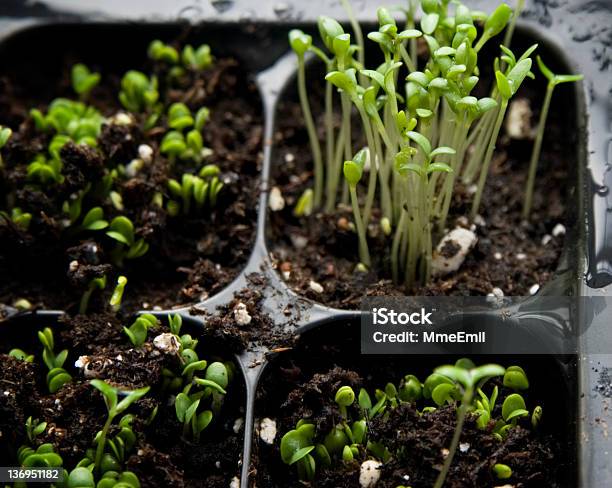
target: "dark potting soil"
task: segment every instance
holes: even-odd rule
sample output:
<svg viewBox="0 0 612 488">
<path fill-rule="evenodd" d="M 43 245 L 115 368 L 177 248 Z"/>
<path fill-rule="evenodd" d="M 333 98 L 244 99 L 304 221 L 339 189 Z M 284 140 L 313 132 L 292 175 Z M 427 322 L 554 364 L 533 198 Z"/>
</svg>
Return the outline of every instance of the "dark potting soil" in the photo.
<svg viewBox="0 0 612 488">
<path fill-rule="evenodd" d="M 224 184 L 214 208 L 199 214 L 169 216 L 165 210 L 151 203 L 152 195 L 158 191 L 167 194 L 167 179 L 179 179 L 190 163 L 172 165 L 158 150 L 165 130 L 157 128 L 144 132 L 142 115 L 133 125 L 104 124 L 96 149 L 68 144 L 61 151 L 65 181 L 42 191 L 26 185 L 26 169 L 36 153 L 43 152 L 51 136 L 37 133 L 28 114 L 31 108 L 43 108 L 56 96 L 75 98 L 70 87 L 68 62 L 62 80 L 48 80 L 55 89 L 44 102 L 22 88 L 16 75 L 0 76 L 0 123 L 13 128 L 13 136 L 3 151 L 4 166 L 0 168 L 0 211 L 16 207 L 33 215 L 29 230 L 25 231 L 0 217 L 0 302 L 10 306 L 20 297 L 29 300 L 35 307 L 66 310 L 74 306 L 92 277 L 107 274 L 109 283 L 105 294 L 93 293 L 92 306 L 107 300 L 117 276 L 123 274 L 129 278 L 124 301 L 130 309 L 159 309 L 197 302 L 218 292 L 236 276 L 248 259 L 254 240 L 262 156 L 262 124 L 257 89 L 234 59 L 218 59 L 210 69 L 188 75 L 179 86 L 168 86 L 164 81 L 168 67 L 147 65 L 142 71 L 156 73 L 160 81 L 160 98 L 164 103 L 185 102 L 193 112 L 202 106 L 210 108 L 210 118 L 202 132 L 204 143 L 214 154 L 204 162 L 218 164 Z M 113 265 L 107 257 L 114 243 L 101 232 L 72 235 L 62 230 L 63 202 L 90 182 L 96 181 L 118 164 L 126 164 L 137 157 L 139 144 L 149 144 L 154 150 L 153 161 L 134 177 L 120 179 L 115 188 L 122 196 L 125 209 L 122 213 L 133 221 L 137 238 L 144 237 L 151 247 L 142 258 L 126 260 L 123 269 Z M 123 110 L 117 99 L 120 76 L 102 70 L 102 83 L 92 91 L 90 102 L 107 118 Z M 99 201 L 86 195 L 82 213 L 95 206 L 103 207 L 106 221 L 118 214 L 108 200 Z M 75 271 L 68 266 L 73 261 L 80 263 Z"/>
<path fill-rule="evenodd" d="M 346 309 L 357 309 L 364 296 L 389 295 L 486 295 L 499 287 L 508 296 L 528 295 L 534 285 L 542 286 L 551 279 L 558 265 L 564 242 L 563 232 L 552 235 L 557 224 L 568 225 L 567 204 L 572 185 L 568 172 L 575 168 L 575 131 L 568 120 L 572 110 L 562 103 L 554 104 L 549 115 L 536 183 L 532 217 L 528 223 L 521 217 L 523 196 L 532 145 L 530 140 L 512 140 L 502 132 L 491 167 L 480 210 L 480 217 L 473 223 L 467 221 L 473 196 L 469 188 L 458 182 L 450 212 L 448 229 L 458 226 L 475 228 L 478 241 L 459 270 L 446 276 L 434 277 L 429 284 L 408 290 L 393 283 L 390 278 L 389 254 L 390 240 L 382 235 L 379 224 L 380 215 L 375 213 L 369 231 L 369 245 L 373 264 L 367 273 L 355 272 L 355 266 L 359 262 L 357 236 L 348 225 L 354 218 L 348 205 L 339 205 L 335 214 L 315 213 L 309 217 L 297 218 L 292 214 L 295 204 L 306 188 L 312 187 L 312 160 L 307 136 L 300 107 L 291 91 L 279 107 L 271 183 L 280 189 L 286 204 L 282 211 L 269 211 L 270 218 L 269 243 L 277 267 L 282 270 L 287 282 L 297 293 L 329 306 Z M 531 124 L 536 125 L 543 94 L 542 86 L 523 87 L 517 96 L 529 99 L 533 114 Z M 319 138 L 324 141 L 324 127 L 320 96 L 312 96 L 313 112 L 318 118 Z M 321 293 L 311 287 L 311 280 L 324 287 Z M 311 89 L 316 95 L 318 83 L 312 82 Z M 316 80 L 319 73 L 314 69 L 310 79 Z"/>
<path fill-rule="evenodd" d="M 519 426 L 512 429 L 503 441 L 496 440 L 491 433 L 494 421 L 484 431 L 477 428 L 475 415 L 468 415 L 462 431 L 460 443 L 444 486 L 455 488 L 510 485 L 517 488 L 530 487 L 536 488 L 569 486 L 563 475 L 564 466 L 559 462 L 560 444 L 551 436 Z M 381 443 L 396 455 L 381 467 L 381 476 L 376 487 L 395 488 L 400 485 L 416 488 L 430 488 L 434 483 L 441 468 L 456 425 L 456 408 L 452 406 L 441 407 L 432 412 L 420 415 L 415 404 L 401 404 L 398 408 L 389 410 L 388 416 L 379 416 L 368 423 L 368 440 Z M 294 387 L 284 399 L 278 398 L 280 408 L 276 412 L 278 438 L 272 446 L 259 441 L 253 470 L 256 480 L 253 486 L 271 488 L 299 485 L 296 468 L 282 464 L 279 449 L 279 438 L 294 427 L 301 418 L 314 424 L 319 435 L 329 432 L 340 420 L 338 408 L 333 399 L 339 386 L 348 385 L 358 392 L 360 387 L 374 388 L 370 377 L 362 378 L 357 372 L 336 367 L 324 373 L 315 374 L 303 383 L 295 381 L 303 376 L 298 366 L 290 369 L 280 368 L 280 378 Z M 360 447 L 360 453 L 353 462 L 336 461 L 331 469 L 317 465 L 315 479 L 310 486 L 332 488 L 359 487 L 360 464 L 370 457 L 364 449 Z M 507 464 L 512 470 L 512 478 L 500 481 L 492 473 L 492 467 L 498 463 Z M 500 388 L 500 399 L 512 392 L 493 380 L 489 387 L 496 383 Z M 501 406 L 497 404 L 495 416 L 501 416 Z"/>
<path fill-rule="evenodd" d="M 171 393 L 162 391 L 162 367 L 179 372 L 181 367 L 177 356 L 162 353 L 152 345 L 152 338 L 169 329 L 163 324 L 150 331 L 148 342 L 134 349 L 123 332 L 119 321 L 114 315 L 101 314 L 88 316 L 65 317 L 55 328 L 56 352 L 67 347 L 69 354 L 65 367 L 74 378 L 54 394 L 48 394 L 45 377 L 47 370 L 40 358 L 40 345 L 36 343 L 34 327 L 21 328 L 18 336 L 4 340 L 0 360 L 0 459 L 4 465 L 17 465 L 16 450 L 27 442 L 24 425 L 28 416 L 48 423 L 46 430 L 37 440 L 37 445 L 49 441 L 62 457 L 66 468 L 71 469 L 82 459 L 87 449 L 92 448 L 95 435 L 101 429 L 106 417 L 106 409 L 101 394 L 88 383 L 94 376 L 123 389 L 151 386 L 150 392 L 126 411 L 135 415 L 133 430 L 138 440 L 126 460 L 125 469 L 135 472 L 143 487 L 173 487 L 226 488 L 240 470 L 239 461 L 243 443 L 243 430 L 234 431 L 234 422 L 244 415 L 244 386 L 238 375 L 230 382 L 222 409 L 203 433 L 199 445 L 182 438 L 183 426 L 176 418 L 173 402 L 169 401 Z M 200 340 L 204 347 L 198 349 L 201 359 L 227 361 L 229 357 L 218 357 L 212 350 L 220 350 L 210 342 Z M 11 347 L 19 347 L 37 356 L 32 364 L 6 355 Z M 89 357 L 88 376 L 71 365 L 82 355 Z M 156 406 L 158 411 L 152 422 L 146 423 Z M 117 419 L 110 435 L 117 434 Z M 186 330 L 196 338 L 201 339 L 194 330 Z"/>
</svg>

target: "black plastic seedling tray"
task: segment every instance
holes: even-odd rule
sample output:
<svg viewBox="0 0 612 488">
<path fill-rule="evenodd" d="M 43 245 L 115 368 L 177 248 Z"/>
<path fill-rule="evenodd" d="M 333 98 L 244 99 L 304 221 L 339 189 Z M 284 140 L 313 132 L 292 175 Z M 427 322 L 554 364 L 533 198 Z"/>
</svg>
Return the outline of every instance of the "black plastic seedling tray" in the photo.
<svg viewBox="0 0 612 488">
<path fill-rule="evenodd" d="M 343 352 L 335 361 L 361 369 L 386 362 L 388 358 L 359 358 L 359 312 L 330 309 L 295 295 L 272 267 L 267 239 L 267 183 L 272 171 L 273 137 L 278 101 L 294 93 L 295 60 L 288 50 L 287 31 L 295 26 L 314 31 L 317 16 L 324 13 L 345 20 L 340 2 L 319 0 L 310 2 L 265 0 L 245 0 L 177 2 L 155 1 L 118 2 L 111 0 L 88 2 L 57 0 L 33 3 L 8 0 L 0 4 L 0 67 L 19 68 L 19 64 L 38 63 L 41 75 L 32 85 L 41 87 L 64 49 L 100 64 L 113 63 L 116 71 L 128 66 L 131 55 L 140 55 L 152 38 L 171 39 L 190 25 L 189 36 L 196 42 L 207 42 L 218 57 L 231 56 L 240 60 L 256 80 L 261 96 L 265 127 L 264 167 L 261 177 L 262 188 L 254 249 L 246 267 L 225 290 L 198 305 L 171 310 L 182 314 L 191 327 L 205 327 L 200 311 L 214 312 L 218 307 L 228 304 L 238 292 L 247 286 L 249 273 L 262 273 L 268 278 L 263 308 L 288 335 L 304 335 L 294 351 L 276 352 L 254 344 L 236 357 L 244 378 L 245 398 L 245 421 L 241 487 L 250 486 L 251 454 L 259 440 L 255 427 L 256 420 L 275 413 L 270 402 L 258 400 L 258 387 L 275 380 L 278 367 L 291 358 L 297 363 L 309 363 L 311 354 L 320 356 L 322 343 L 337 343 Z M 574 100 L 567 100 L 568 113 L 574 115 L 579 144 L 571 158 L 579 163 L 568 178 L 573 188 L 566 247 L 555 276 L 532 301 L 533 309 L 537 310 L 538 296 L 605 297 L 612 282 L 612 196 L 608 189 L 612 181 L 612 132 L 610 96 L 612 92 L 612 3 L 586 0 L 532 0 L 519 22 L 519 37 L 537 41 L 568 72 L 583 72 L 586 81 L 576 87 Z M 586 331 L 581 337 L 577 355 L 569 357 L 523 357 L 521 361 L 538 361 L 540 372 L 532 380 L 557 400 L 558 410 L 553 413 L 569 461 L 576 459 L 573 471 L 567 473 L 568 486 L 588 488 L 612 485 L 612 467 L 609 462 L 612 440 L 607 434 L 608 401 L 598 387 L 601 371 L 612 367 L 612 352 L 601 345 L 610 334 L 603 320 L 590 323 L 570 324 L 576 329 Z M 25 323 L 41 326 L 55 322 L 62 311 L 37 311 L 34 316 L 10 310 L 0 325 L 4 341 Z M 377 7 L 386 3 L 381 0 L 355 1 L 355 9 L 360 21 L 373 23 Z M 498 3 L 491 0 L 473 0 L 469 7 L 489 11 Z M 408 357 L 392 359 L 400 370 L 414 363 Z M 279 392 L 292 386 L 279 384 Z M 255 449 L 258 457 L 266 447 Z M 164 317 L 170 311 L 156 313 Z"/>
</svg>

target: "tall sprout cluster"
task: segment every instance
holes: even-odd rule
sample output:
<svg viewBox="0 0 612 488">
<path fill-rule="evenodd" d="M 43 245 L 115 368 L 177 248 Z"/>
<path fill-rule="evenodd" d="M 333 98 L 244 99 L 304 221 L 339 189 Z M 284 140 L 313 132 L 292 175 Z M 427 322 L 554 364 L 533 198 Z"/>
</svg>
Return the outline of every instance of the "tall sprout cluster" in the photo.
<svg viewBox="0 0 612 488">
<path fill-rule="evenodd" d="M 298 58 L 298 90 L 314 159 L 314 189 L 306 192 L 298 203 L 298 214 L 309 208 L 333 212 L 339 202 L 351 203 L 359 242 L 360 269 L 372 265 L 367 240 L 368 227 L 377 221 L 389 240 L 393 281 L 410 286 L 428 281 L 432 273 L 432 253 L 435 242 L 445 230 L 456 183 L 460 177 L 466 184 L 476 184 L 471 216 L 477 215 L 496 143 L 509 102 L 531 71 L 533 46 L 521 55 L 516 55 L 509 49 L 510 31 L 493 66 L 495 80 L 480 80 L 479 55 L 483 47 L 509 25 L 512 32 L 516 16 L 508 5 L 502 4 L 489 15 L 448 0 L 420 0 L 421 20 L 416 29 L 417 2 L 410 2 L 401 26 L 385 7 L 378 10 L 379 28 L 366 36 L 382 50 L 382 64 L 368 68 L 364 63 L 364 47 L 358 24 L 352 21 L 357 45 L 338 22 L 328 17 L 320 17 L 318 24 L 323 50 L 317 47 L 310 36 L 299 30 L 289 32 L 290 43 Z M 304 63 L 308 51 L 320 58 L 326 66 L 324 137 L 321 145 L 310 108 Z M 338 128 L 334 123 L 334 110 L 339 104 L 342 121 Z M 354 147 L 355 133 L 362 135 L 366 147 Z M 479 98 L 474 95 L 479 84 L 486 88 L 477 91 L 490 95 Z M 417 55 L 420 46 L 426 49 L 426 58 Z"/>
</svg>

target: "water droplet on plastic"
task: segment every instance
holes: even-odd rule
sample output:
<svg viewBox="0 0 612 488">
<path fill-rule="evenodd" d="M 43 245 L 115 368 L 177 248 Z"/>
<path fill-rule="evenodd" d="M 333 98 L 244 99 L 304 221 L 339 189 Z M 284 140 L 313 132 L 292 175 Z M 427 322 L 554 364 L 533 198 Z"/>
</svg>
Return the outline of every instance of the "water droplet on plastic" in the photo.
<svg viewBox="0 0 612 488">
<path fill-rule="evenodd" d="M 276 16 L 282 20 L 286 20 L 290 18 L 292 14 L 293 10 L 292 6 L 285 2 L 280 2 L 274 5 L 273 10 Z"/>
<path fill-rule="evenodd" d="M 596 191 L 599 196 L 607 196 L 609 192 L 609 188 L 607 185 L 603 185 L 599 187 L 598 187 Z"/>
<path fill-rule="evenodd" d="M 180 10 L 178 14 L 178 18 L 182 20 L 186 20 L 190 22 L 194 22 L 199 20 L 202 16 L 203 12 L 201 7 L 193 5 L 187 6 Z"/>
<path fill-rule="evenodd" d="M 233 0 L 210 0 L 211 4 L 216 11 L 220 13 L 223 13 L 227 11 L 232 8 L 234 3 Z"/>
</svg>

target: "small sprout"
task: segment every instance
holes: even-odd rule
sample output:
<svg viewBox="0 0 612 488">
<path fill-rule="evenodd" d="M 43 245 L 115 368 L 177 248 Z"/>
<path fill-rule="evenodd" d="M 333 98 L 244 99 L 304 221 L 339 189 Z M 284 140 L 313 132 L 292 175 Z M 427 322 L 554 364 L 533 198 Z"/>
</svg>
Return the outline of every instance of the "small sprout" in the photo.
<svg viewBox="0 0 612 488">
<path fill-rule="evenodd" d="M 288 465 L 292 465 L 296 464 L 298 472 L 299 480 L 308 481 L 314 478 L 316 463 L 314 458 L 310 453 L 316 448 L 313 444 L 313 439 L 315 428 L 313 424 L 302 422 L 297 428 L 286 433 L 281 439 L 280 448 L 281 457 L 284 463 Z M 328 451 L 323 451 L 325 447 L 318 452 L 322 452 L 329 457 Z"/>
<path fill-rule="evenodd" d="M 106 288 L 107 280 L 106 275 L 100 276 L 102 277 L 93 278 L 90 282 L 86 291 L 82 295 L 79 307 L 79 314 L 86 314 L 89 303 L 91 296 L 95 290 L 102 290 Z"/>
<path fill-rule="evenodd" d="M 541 422 L 542 417 L 543 413 L 543 410 L 541 406 L 536 406 L 533 411 L 532 413 L 531 420 L 532 428 L 537 429 Z"/>
<path fill-rule="evenodd" d="M 165 62 L 172 65 L 177 64 L 179 60 L 179 54 L 177 50 L 173 47 L 164 43 L 159 40 L 155 40 L 150 43 L 148 50 L 148 55 L 151 60 Z"/>
<path fill-rule="evenodd" d="M 142 314 L 136 318 L 130 327 L 124 327 L 124 332 L 128 337 L 133 345 L 136 347 L 140 347 L 146 342 L 148 331 L 151 328 L 158 326 L 159 322 L 157 318 L 150 314 Z"/>
<path fill-rule="evenodd" d="M 10 215 L 5 212 L 0 212 L 0 217 L 13 222 L 18 228 L 24 231 L 28 231 L 32 218 L 32 214 L 28 212 L 24 212 L 18 207 L 12 207 Z"/>
<path fill-rule="evenodd" d="M 82 220 L 81 227 L 83 230 L 92 231 L 96 231 L 104 229 L 108 227 L 108 221 L 104 220 L 104 210 L 100 207 L 94 207 L 89 210 Z"/>
<path fill-rule="evenodd" d="M 101 392 L 103 396 L 107 410 L 107 417 L 103 428 L 96 437 L 96 448 L 94 462 L 94 470 L 97 474 L 100 472 L 107 436 L 112 423 L 116 416 L 122 413 L 132 404 L 144 396 L 150 390 L 150 386 L 130 391 L 122 391 L 108 384 L 101 380 L 96 379 L 90 381 L 90 384 Z M 120 401 L 119 396 L 124 396 Z"/>
<path fill-rule="evenodd" d="M 179 393 L 176 398 L 175 403 L 175 408 L 177 419 L 183 423 L 183 435 L 186 437 L 190 431 L 195 441 L 198 442 L 202 431 L 209 425 L 213 417 L 212 411 L 207 410 L 198 414 L 197 411 L 201 400 L 195 395 L 189 396 L 184 393 Z"/>
<path fill-rule="evenodd" d="M 48 159 L 42 154 L 37 154 L 32 162 L 30 162 L 27 168 L 27 173 L 28 179 L 46 185 L 50 183 L 59 183 L 64 180 L 61 171 L 61 160 L 57 159 Z"/>
<path fill-rule="evenodd" d="M 34 359 L 34 355 L 27 354 L 26 352 L 20 349 L 17 348 L 13 348 L 15 349 L 10 350 L 8 354 L 10 357 L 27 362 L 32 363 Z"/>
<path fill-rule="evenodd" d="M 181 200 L 181 203 L 175 200 L 170 200 L 167 205 L 167 210 L 172 214 L 182 208 L 183 214 L 189 214 L 194 202 L 196 210 L 201 211 L 204 206 L 214 207 L 217 203 L 218 195 L 224 186 L 217 176 L 219 170 L 216 165 L 207 165 L 200 171 L 200 176 L 196 176 L 188 173 L 183 174 L 180 184 L 177 180 L 171 179 L 168 180 L 168 189 L 171 195 L 176 198 Z"/>
<path fill-rule="evenodd" d="M 494 473 L 498 479 L 509 479 L 512 475 L 512 471 L 510 467 L 504 464 L 499 463 L 494 465 L 492 469 Z"/>
<path fill-rule="evenodd" d="M 30 415 L 26 421 L 26 435 L 30 444 L 33 444 L 36 438 L 37 437 L 44 432 L 47 426 L 47 422 L 41 422 L 37 419 L 33 419 Z"/>
<path fill-rule="evenodd" d="M 289 42 L 291 47 L 296 54 L 298 63 L 298 88 L 299 98 L 313 156 L 315 169 L 315 185 L 313 197 L 313 202 L 315 207 L 319 206 L 321 202 L 323 190 L 324 176 L 323 162 L 320 144 L 310 106 L 307 90 L 305 70 L 305 53 L 312 48 L 312 37 L 297 29 L 295 29 L 289 32 Z"/>
<path fill-rule="evenodd" d="M 72 86 L 75 92 L 82 98 L 86 98 L 94 87 L 100 82 L 100 74 L 91 72 L 87 66 L 79 63 L 72 67 L 71 76 Z"/>
<path fill-rule="evenodd" d="M 294 216 L 299 217 L 306 216 L 310 216 L 312 213 L 314 205 L 314 193 L 312 189 L 307 189 L 303 193 L 298 200 L 296 204 L 293 212 Z"/>
<path fill-rule="evenodd" d="M 337 390 L 335 397 L 335 401 L 338 405 L 340 410 L 341 415 L 343 418 L 347 418 L 347 408 L 353 404 L 355 400 L 355 394 L 353 390 L 350 386 L 342 386 Z"/>
<path fill-rule="evenodd" d="M 138 71 L 130 70 L 124 76 L 121 81 L 121 90 L 119 94 L 119 99 L 122 105 L 128 110 L 135 113 L 139 113 L 151 109 L 156 103 L 159 97 L 156 77 L 149 78 L 144 74 Z"/>
<path fill-rule="evenodd" d="M 112 310 L 115 312 L 119 311 L 121 305 L 122 299 L 127 282 L 127 278 L 124 276 L 118 276 L 117 283 L 111 297 L 109 304 Z"/>
<path fill-rule="evenodd" d="M 107 236 L 117 241 L 116 247 L 113 251 L 113 259 L 117 265 L 122 266 L 124 259 L 134 259 L 143 256 L 149 250 L 149 245 L 145 242 L 143 238 L 136 240 L 134 232 L 134 226 L 131 220 L 124 216 L 118 216 L 113 219 L 110 224 L 106 233 Z"/>
<path fill-rule="evenodd" d="M 401 401 L 406 402 L 414 402 L 421 398 L 422 394 L 422 386 L 420 382 L 416 376 L 412 375 L 406 375 L 399 389 L 398 394 Z"/>
<path fill-rule="evenodd" d="M 523 390 L 527 390 L 529 387 L 529 382 L 526 375 L 525 371 L 521 367 L 517 366 L 510 366 L 506 371 L 503 378 L 503 385 L 516 391 Z"/>
<path fill-rule="evenodd" d="M 542 108 L 538 125 L 537 133 L 533 148 L 530 162 L 528 178 L 525 192 L 525 196 L 523 208 L 523 218 L 528 219 L 530 214 L 532 205 L 535 177 L 540 156 L 544 133 L 550 105 L 555 87 L 559 84 L 577 82 L 583 79 L 583 75 L 556 75 L 547 67 L 539 56 L 537 56 L 537 62 L 541 72 L 548 79 L 547 89 Z"/>
<path fill-rule="evenodd" d="M 31 446 L 23 446 L 19 449 L 17 454 L 19 465 L 25 468 L 43 468 L 47 467 L 60 468 L 63 463 L 61 456 L 54 451 L 54 446 L 50 443 L 45 443 L 38 446 L 35 451 Z"/>
<path fill-rule="evenodd" d="M 204 44 L 195 49 L 191 45 L 187 45 L 182 49 L 181 58 L 183 65 L 186 69 L 190 69 L 194 71 L 202 71 L 212 66 L 214 59 L 211 53 L 211 50 L 209 45 Z"/>
<path fill-rule="evenodd" d="M 5 146 L 11 137 L 12 133 L 12 131 L 10 128 L 6 127 L 0 125 L 0 150 Z M 1 154 L 0 155 L 0 169 L 3 165 L 3 162 Z"/>
<path fill-rule="evenodd" d="M 521 417 L 527 416 L 530 414 L 526 409 L 526 405 L 524 400 L 522 396 L 516 393 L 508 396 L 504 401 L 502 407 L 502 416 L 504 421 L 516 423 L 516 420 Z"/>
<path fill-rule="evenodd" d="M 443 486 L 459 443 L 461 433 L 466 414 L 471 405 L 476 386 L 493 377 L 502 376 L 505 372 L 504 368 L 495 364 L 488 364 L 481 366 L 468 369 L 464 369 L 465 361 L 455 366 L 448 365 L 436 368 L 435 372 L 450 379 L 462 388 L 461 398 L 461 402 L 457 412 L 457 422 L 454 434 L 449 449 L 449 454 L 445 459 L 443 467 L 435 483 L 434 488 L 440 488 Z"/>
<path fill-rule="evenodd" d="M 68 350 L 63 350 L 56 355 L 54 351 L 55 344 L 52 329 L 48 327 L 38 332 L 39 340 L 43 346 L 43 360 L 49 371 L 46 378 L 47 383 L 50 393 L 55 393 L 63 386 L 72 380 L 71 376 L 63 367 L 68 355 Z"/>
<path fill-rule="evenodd" d="M 367 242 L 365 224 L 361 212 L 356 188 L 363 174 L 365 163 L 369 156 L 368 150 L 363 149 L 354 156 L 353 160 L 344 162 L 343 172 L 346 180 L 349 186 L 349 190 L 359 242 L 359 252 L 360 262 L 370 268 L 371 260 Z"/>
<path fill-rule="evenodd" d="M 13 307 L 17 309 L 19 311 L 26 311 L 34 309 L 32 303 L 28 300 L 24 298 L 16 299 L 13 303 Z"/>
<path fill-rule="evenodd" d="M 175 130 L 180 131 L 193 126 L 195 122 L 188 107 L 183 103 L 173 103 L 168 110 L 168 124 L 170 128 Z"/>
</svg>

